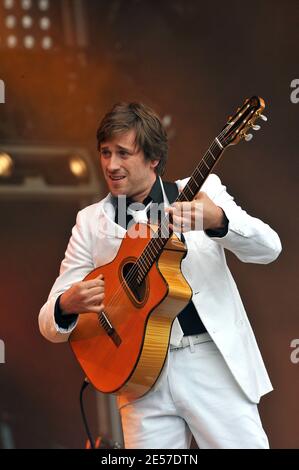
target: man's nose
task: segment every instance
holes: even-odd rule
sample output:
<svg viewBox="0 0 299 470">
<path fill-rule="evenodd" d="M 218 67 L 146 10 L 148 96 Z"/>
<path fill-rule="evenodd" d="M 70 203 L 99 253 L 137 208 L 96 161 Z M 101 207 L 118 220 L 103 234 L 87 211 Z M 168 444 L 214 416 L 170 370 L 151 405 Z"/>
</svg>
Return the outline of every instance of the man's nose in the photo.
<svg viewBox="0 0 299 470">
<path fill-rule="evenodd" d="M 111 172 L 118 170 L 120 167 L 120 160 L 117 155 L 113 154 L 112 154 L 109 160 L 108 166 L 108 170 Z"/>
</svg>

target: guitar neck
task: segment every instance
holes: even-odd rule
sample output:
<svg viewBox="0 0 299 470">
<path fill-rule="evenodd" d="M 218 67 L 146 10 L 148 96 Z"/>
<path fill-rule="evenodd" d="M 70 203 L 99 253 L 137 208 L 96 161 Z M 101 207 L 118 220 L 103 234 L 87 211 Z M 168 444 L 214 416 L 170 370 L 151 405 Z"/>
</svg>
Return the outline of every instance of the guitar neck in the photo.
<svg viewBox="0 0 299 470">
<path fill-rule="evenodd" d="M 223 152 L 224 148 L 220 140 L 220 134 L 213 142 L 193 172 L 187 184 L 175 200 L 180 202 L 185 201 L 192 201 L 220 157 Z M 154 262 L 158 259 L 173 232 L 169 229 L 168 222 L 168 217 L 162 215 L 162 219 L 158 229 L 136 262 L 139 274 L 139 283 L 141 283 Z"/>
<path fill-rule="evenodd" d="M 198 192 L 217 162 L 224 150 L 219 137 L 217 137 L 213 142 L 205 154 L 202 159 L 193 172 L 187 184 L 177 198 L 176 201 L 192 201 Z"/>
<path fill-rule="evenodd" d="M 257 96 L 254 96 L 249 99 L 246 99 L 243 104 L 232 117 L 229 118 L 223 130 L 214 140 L 193 172 L 188 182 L 176 199 L 177 202 L 192 201 L 218 161 L 225 148 L 229 145 L 234 145 L 244 138 L 249 141 L 252 137 L 252 134 L 245 134 L 250 129 L 258 130 L 260 126 L 254 124 L 256 120 L 260 117 L 266 122 L 267 118 L 261 114 L 265 107 L 265 103 L 263 99 Z M 135 263 L 138 269 L 140 283 L 142 281 L 153 264 L 159 257 L 173 232 L 169 230 L 169 221 L 168 217 L 162 215 L 162 219 L 157 232 L 155 232 L 140 256 Z"/>
</svg>

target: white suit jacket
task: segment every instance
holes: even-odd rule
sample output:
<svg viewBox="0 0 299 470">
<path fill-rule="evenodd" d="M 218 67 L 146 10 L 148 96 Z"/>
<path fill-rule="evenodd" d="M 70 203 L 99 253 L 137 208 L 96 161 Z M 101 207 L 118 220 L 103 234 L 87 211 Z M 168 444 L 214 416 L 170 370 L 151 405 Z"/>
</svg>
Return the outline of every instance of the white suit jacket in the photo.
<svg viewBox="0 0 299 470">
<path fill-rule="evenodd" d="M 237 205 L 221 183 L 219 177 L 214 174 L 210 174 L 201 189 L 224 211 L 229 221 L 228 232 L 223 238 L 210 237 L 203 231 L 192 231 L 184 233 L 188 251 L 187 255 L 182 262 L 182 271 L 193 290 L 193 302 L 207 330 L 219 349 L 234 377 L 251 402 L 258 403 L 261 395 L 273 390 L 236 285 L 226 262 L 224 248 L 233 252 L 241 261 L 266 264 L 276 259 L 281 250 L 280 240 L 275 231 L 262 221 L 249 215 Z M 39 318 L 40 331 L 51 342 L 67 342 L 70 332 L 76 327 L 76 321 L 66 330 L 59 328 L 54 319 L 54 308 L 57 297 L 74 283 L 80 281 L 94 268 L 110 262 L 116 255 L 126 230 L 114 222 L 114 207 L 111 201 L 111 193 L 102 200 L 79 211 L 59 274 L 53 286 L 47 301 L 40 311 Z M 170 342 L 175 345 L 179 343 L 183 335 L 177 318 L 173 324 Z M 180 189 L 184 188 L 187 179 L 175 181 Z M 164 201 L 168 202 L 164 191 Z"/>
</svg>

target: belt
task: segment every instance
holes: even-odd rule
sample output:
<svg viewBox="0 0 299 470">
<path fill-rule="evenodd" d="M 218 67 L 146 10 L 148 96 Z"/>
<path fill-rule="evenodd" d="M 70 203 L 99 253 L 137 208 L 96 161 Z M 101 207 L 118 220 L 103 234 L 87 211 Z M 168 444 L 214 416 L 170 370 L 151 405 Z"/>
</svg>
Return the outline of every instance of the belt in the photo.
<svg viewBox="0 0 299 470">
<path fill-rule="evenodd" d="M 178 345 L 171 345 L 170 343 L 170 350 L 174 350 L 187 347 L 189 346 L 191 347 L 195 344 L 207 342 L 212 340 L 211 336 L 207 333 L 202 333 L 202 334 L 186 336 L 183 337 Z"/>
</svg>

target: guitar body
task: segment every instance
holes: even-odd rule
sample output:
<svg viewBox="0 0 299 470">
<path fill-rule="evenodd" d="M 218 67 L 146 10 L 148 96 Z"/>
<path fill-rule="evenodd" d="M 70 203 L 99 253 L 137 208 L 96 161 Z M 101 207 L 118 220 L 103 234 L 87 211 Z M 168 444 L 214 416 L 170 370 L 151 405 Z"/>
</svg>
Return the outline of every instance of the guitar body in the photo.
<svg viewBox="0 0 299 470">
<path fill-rule="evenodd" d="M 181 261 L 187 252 L 184 244 L 173 234 L 168 241 L 160 256 L 150 269 L 145 279 L 137 289 L 131 289 L 124 277 L 150 241 L 154 228 L 145 224 L 136 224 L 128 230 L 117 254 L 113 261 L 92 271 L 84 280 L 94 279 L 103 273 L 105 281 L 105 314 L 115 333 L 110 336 L 102 325 L 96 313 L 81 314 L 77 325 L 70 336 L 70 344 L 77 359 L 91 383 L 101 392 L 123 394 L 132 399 L 139 398 L 149 391 L 157 380 L 163 367 L 168 351 L 171 328 L 173 321 L 177 315 L 190 301 L 192 292 L 180 270 Z M 144 237 L 130 236 L 142 227 Z"/>
</svg>

